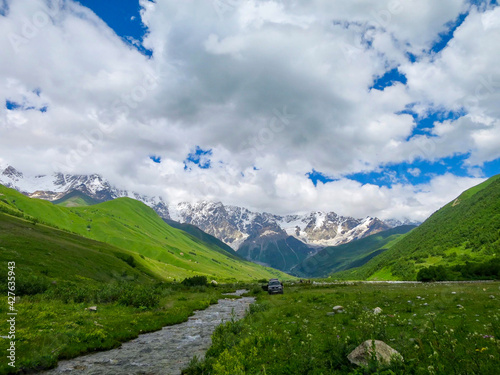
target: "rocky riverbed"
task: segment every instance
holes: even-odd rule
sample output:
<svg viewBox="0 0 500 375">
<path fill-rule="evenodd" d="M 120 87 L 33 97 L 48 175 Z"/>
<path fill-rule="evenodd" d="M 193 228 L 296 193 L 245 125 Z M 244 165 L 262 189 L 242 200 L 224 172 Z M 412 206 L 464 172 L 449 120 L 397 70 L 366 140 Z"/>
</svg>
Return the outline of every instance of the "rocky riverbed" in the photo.
<svg viewBox="0 0 500 375">
<path fill-rule="evenodd" d="M 186 367 L 195 355 L 202 359 L 211 344 L 211 336 L 217 326 L 232 319 L 238 320 L 244 317 L 246 311 L 256 299 L 249 297 L 244 297 L 240 299 L 232 299 L 230 295 L 236 295 L 240 296 L 247 291 L 240 290 L 227 296 L 227 298 L 219 300 L 218 304 L 211 306 L 205 310 L 195 312 L 187 322 L 167 327 L 155 332 L 141 335 L 136 339 L 123 344 L 119 348 L 104 352 L 95 353 L 59 363 L 57 368 L 43 373 L 47 375 L 63 374 L 108 375 L 131 375 L 135 374 L 148 375 L 176 375 L 181 373 L 181 369 Z"/>
</svg>

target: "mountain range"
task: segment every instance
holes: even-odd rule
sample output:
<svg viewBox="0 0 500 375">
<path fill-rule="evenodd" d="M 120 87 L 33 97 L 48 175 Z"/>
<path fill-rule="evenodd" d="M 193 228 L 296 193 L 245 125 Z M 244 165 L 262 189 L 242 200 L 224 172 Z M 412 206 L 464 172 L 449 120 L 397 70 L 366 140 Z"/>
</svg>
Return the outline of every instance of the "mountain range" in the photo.
<svg viewBox="0 0 500 375">
<path fill-rule="evenodd" d="M 10 165 L 0 169 L 0 183 L 6 186 L 17 190 L 30 197 L 48 200 L 61 205 L 69 206 L 88 205 L 124 197 L 132 198 L 142 202 L 153 209 L 165 220 L 194 225 L 203 231 L 215 237 L 238 252 L 240 256 L 252 261 L 287 271 L 308 257 L 316 253 L 325 246 L 335 246 L 348 243 L 403 224 L 416 224 L 393 220 L 385 222 L 371 217 L 360 219 L 341 216 L 333 212 L 315 212 L 299 215 L 278 215 L 254 212 L 242 207 L 225 205 L 219 202 L 202 201 L 197 203 L 186 203 L 170 204 L 161 197 L 156 196 L 152 197 L 113 186 L 100 175 L 71 175 L 59 173 L 48 175 L 27 176 Z"/>
</svg>

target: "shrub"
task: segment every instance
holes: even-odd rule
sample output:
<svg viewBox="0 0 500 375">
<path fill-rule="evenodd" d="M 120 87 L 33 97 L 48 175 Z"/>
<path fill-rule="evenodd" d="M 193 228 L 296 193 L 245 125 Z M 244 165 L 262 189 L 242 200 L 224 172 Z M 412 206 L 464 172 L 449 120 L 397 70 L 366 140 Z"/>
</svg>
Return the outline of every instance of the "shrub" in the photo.
<svg viewBox="0 0 500 375">
<path fill-rule="evenodd" d="M 208 281 L 206 276 L 192 276 L 194 277 L 187 278 L 183 280 L 181 284 L 185 286 L 206 286 L 208 285 Z"/>
<path fill-rule="evenodd" d="M 136 267 L 135 260 L 133 256 L 119 253 L 115 253 L 115 256 L 120 259 L 126 263 L 130 266 L 134 268 Z"/>
<path fill-rule="evenodd" d="M 49 288 L 50 284 L 47 278 L 39 276 L 33 275 L 25 275 L 27 276 L 18 277 L 16 280 L 16 294 L 21 296 L 24 295 L 33 295 L 43 293 Z"/>
<path fill-rule="evenodd" d="M 138 308 L 153 308 L 159 306 L 160 299 L 158 295 L 152 287 L 136 287 L 136 288 L 125 290 L 125 291 L 119 301 L 120 304 L 127 306 L 132 306 Z"/>
</svg>

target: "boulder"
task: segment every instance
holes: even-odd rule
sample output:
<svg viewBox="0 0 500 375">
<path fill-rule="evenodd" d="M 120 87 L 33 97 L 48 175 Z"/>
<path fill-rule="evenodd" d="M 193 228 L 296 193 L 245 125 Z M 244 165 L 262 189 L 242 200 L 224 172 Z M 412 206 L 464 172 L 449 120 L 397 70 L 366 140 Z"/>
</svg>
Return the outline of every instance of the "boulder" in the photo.
<svg viewBox="0 0 500 375">
<path fill-rule="evenodd" d="M 378 315 L 382 313 L 382 309 L 380 307 L 376 307 L 373 311 L 373 314 Z"/>
<path fill-rule="evenodd" d="M 97 306 L 92 306 L 90 307 L 87 308 L 88 311 L 97 312 Z"/>
<path fill-rule="evenodd" d="M 379 363 L 389 364 L 393 359 L 404 360 L 400 353 L 382 341 L 378 340 L 367 340 L 360 345 L 350 353 L 347 357 L 350 362 L 359 366 L 368 366 L 370 360 L 374 355 Z"/>
<path fill-rule="evenodd" d="M 211 285 L 213 286 L 217 286 L 218 284 L 218 282 L 214 280 L 211 280 Z"/>
<path fill-rule="evenodd" d="M 333 307 L 333 311 L 336 313 L 343 313 L 344 311 L 344 307 L 339 305 Z"/>
</svg>

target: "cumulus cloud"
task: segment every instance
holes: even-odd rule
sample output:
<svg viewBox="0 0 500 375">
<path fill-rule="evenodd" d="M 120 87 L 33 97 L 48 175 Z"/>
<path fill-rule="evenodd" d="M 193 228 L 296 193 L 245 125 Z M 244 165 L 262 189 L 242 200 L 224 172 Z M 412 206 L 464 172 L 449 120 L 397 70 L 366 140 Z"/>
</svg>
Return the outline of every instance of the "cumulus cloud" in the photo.
<svg viewBox="0 0 500 375">
<path fill-rule="evenodd" d="M 90 10 L 71 0 L 9 0 L 5 15 L 0 17 L 0 47 L 9 58 L 0 61 L 0 103 L 11 101 L 25 105 L 23 109 L 0 108 L 0 158 L 26 172 L 101 173 L 120 186 L 151 194 L 160 194 L 170 201 L 212 199 L 282 213 L 321 209 L 359 216 L 408 217 L 420 220 L 465 188 L 482 180 L 448 175 L 435 177 L 428 184 L 415 186 L 395 180 L 391 188 L 360 184 L 345 177 L 349 174 L 383 169 L 385 165 L 424 159 L 433 161 L 455 154 L 471 154 L 466 163 L 471 170 L 499 157 L 498 53 L 494 48 L 499 36 L 499 7 L 476 8 L 464 0 L 392 0 L 387 2 L 318 0 L 307 2 L 281 1 L 141 1 L 141 20 L 148 29 L 142 45 L 153 52 L 151 59 L 124 41 Z M 436 123 L 427 135 L 414 135 L 415 117 L 402 112 L 410 106 L 422 116 L 435 110 L 464 112 L 465 117 Z M 428 52 L 439 37 L 464 11 L 469 13 L 449 44 L 438 54 Z M 407 76 L 407 84 L 397 83 L 382 90 L 371 89 L 375 78 L 396 67 Z M 197 148 L 211 151 L 209 169 L 185 168 L 185 159 Z M 315 187 L 306 175 L 315 168 L 337 181 Z M 160 165 L 148 159 L 151 154 L 162 158 Z M 421 173 L 415 168 L 407 172 L 417 178 Z M 418 61 L 410 61 L 408 53 L 415 55 Z"/>
</svg>

